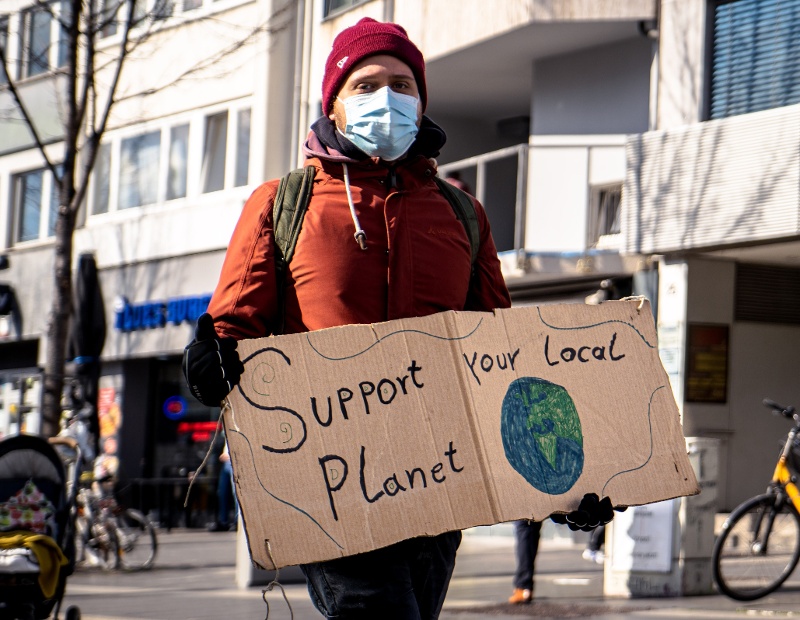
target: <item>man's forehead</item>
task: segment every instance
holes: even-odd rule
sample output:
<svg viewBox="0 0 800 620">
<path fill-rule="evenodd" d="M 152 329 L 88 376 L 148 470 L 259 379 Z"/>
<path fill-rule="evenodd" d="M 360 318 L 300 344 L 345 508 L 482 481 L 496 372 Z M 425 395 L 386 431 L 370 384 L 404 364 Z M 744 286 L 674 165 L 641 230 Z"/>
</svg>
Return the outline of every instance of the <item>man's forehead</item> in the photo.
<svg viewBox="0 0 800 620">
<path fill-rule="evenodd" d="M 388 73 L 391 77 L 415 79 L 411 68 L 403 61 L 393 56 L 387 55 L 376 55 L 365 58 L 354 66 L 348 76 L 347 81 L 357 78 L 369 77 L 371 75 L 384 75 Z"/>
</svg>

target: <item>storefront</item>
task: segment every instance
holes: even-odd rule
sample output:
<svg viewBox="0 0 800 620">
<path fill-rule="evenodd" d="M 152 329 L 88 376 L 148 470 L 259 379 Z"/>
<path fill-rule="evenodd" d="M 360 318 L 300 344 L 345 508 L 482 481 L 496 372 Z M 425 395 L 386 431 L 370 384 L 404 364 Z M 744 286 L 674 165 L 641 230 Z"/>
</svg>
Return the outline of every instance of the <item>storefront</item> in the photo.
<svg viewBox="0 0 800 620">
<path fill-rule="evenodd" d="M 214 518 L 218 457 L 223 445 L 222 431 L 214 440 L 220 408 L 205 407 L 190 394 L 181 370 L 182 349 L 191 341 L 197 317 L 206 310 L 219 270 L 222 253 L 188 256 L 101 270 L 100 275 L 108 326 L 99 387 L 98 407 L 101 449 L 107 452 L 116 448 L 123 480 L 121 490 L 127 502 L 140 508 L 165 526 L 203 527 Z M 192 486 L 191 497 L 185 509 L 184 502 L 191 478 L 211 451 L 207 463 Z"/>
</svg>

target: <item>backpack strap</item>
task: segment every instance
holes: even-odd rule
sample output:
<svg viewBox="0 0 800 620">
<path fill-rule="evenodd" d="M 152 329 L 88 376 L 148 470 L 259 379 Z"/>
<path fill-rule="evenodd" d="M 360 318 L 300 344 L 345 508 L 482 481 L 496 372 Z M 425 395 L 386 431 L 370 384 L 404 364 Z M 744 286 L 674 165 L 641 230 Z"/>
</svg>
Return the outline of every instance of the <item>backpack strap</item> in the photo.
<svg viewBox="0 0 800 620">
<path fill-rule="evenodd" d="M 292 258 L 296 244 L 310 199 L 316 169 L 312 166 L 308 166 L 301 169 L 294 170 L 281 178 L 273 205 L 273 226 L 276 248 L 275 261 L 279 317 L 278 326 L 280 331 L 275 333 L 284 333 L 284 312 L 285 302 L 284 289 L 287 267 Z"/>
<path fill-rule="evenodd" d="M 475 266 L 480 244 L 480 234 L 475 206 L 470 196 L 465 192 L 439 177 L 433 177 L 441 192 L 451 205 L 455 213 L 457 218 L 463 225 L 467 234 L 471 250 L 471 264 L 474 273 Z"/>
</svg>

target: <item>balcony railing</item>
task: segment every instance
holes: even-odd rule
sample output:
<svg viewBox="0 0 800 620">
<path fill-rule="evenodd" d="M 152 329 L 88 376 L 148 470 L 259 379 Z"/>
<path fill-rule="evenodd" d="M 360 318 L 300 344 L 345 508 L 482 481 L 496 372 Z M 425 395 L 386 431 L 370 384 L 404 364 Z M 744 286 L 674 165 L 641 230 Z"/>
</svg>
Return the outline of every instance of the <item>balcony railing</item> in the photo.
<svg viewBox="0 0 800 620">
<path fill-rule="evenodd" d="M 525 243 L 525 220 L 527 208 L 528 144 L 520 144 L 458 161 L 440 167 L 439 175 L 446 179 L 455 172 L 466 183 L 470 191 L 484 206 L 492 226 L 493 236 L 499 252 L 511 250 L 523 250 Z"/>
</svg>

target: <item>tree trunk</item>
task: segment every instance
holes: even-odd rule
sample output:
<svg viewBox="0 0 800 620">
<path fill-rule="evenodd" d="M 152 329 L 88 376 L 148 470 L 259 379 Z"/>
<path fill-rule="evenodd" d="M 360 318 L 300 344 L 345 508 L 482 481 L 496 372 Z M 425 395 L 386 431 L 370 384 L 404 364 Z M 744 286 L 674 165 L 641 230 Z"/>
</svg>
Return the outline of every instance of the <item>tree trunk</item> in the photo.
<svg viewBox="0 0 800 620">
<path fill-rule="evenodd" d="M 73 249 L 74 215 L 69 207 L 63 204 L 59 207 L 55 235 L 55 257 L 52 304 L 47 329 L 47 351 L 45 364 L 42 409 L 41 434 L 46 437 L 54 436 L 58 433 L 61 410 L 61 400 L 64 383 L 66 348 L 71 310 L 72 286 L 71 272 Z"/>
</svg>

